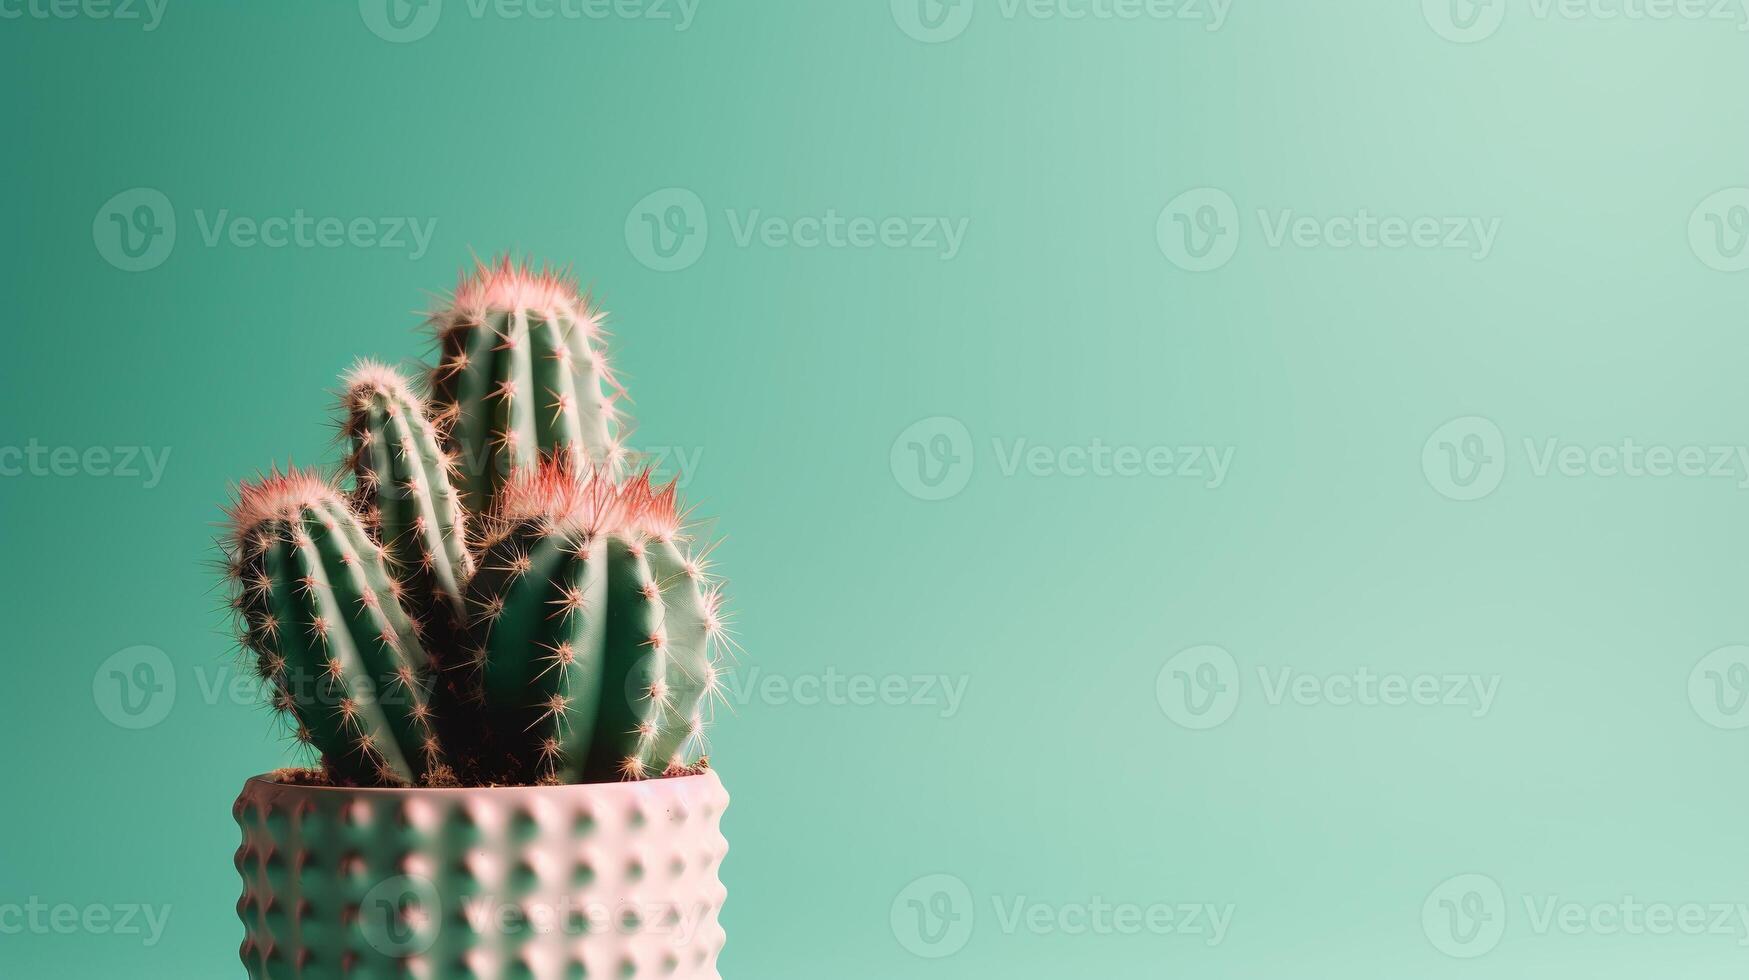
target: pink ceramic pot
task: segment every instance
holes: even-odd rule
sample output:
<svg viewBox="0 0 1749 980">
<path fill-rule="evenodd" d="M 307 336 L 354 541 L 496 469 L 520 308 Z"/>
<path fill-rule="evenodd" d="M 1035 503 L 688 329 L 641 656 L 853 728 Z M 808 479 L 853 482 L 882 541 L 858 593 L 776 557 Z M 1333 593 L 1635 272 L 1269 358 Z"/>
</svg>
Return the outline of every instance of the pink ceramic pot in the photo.
<svg viewBox="0 0 1749 980">
<path fill-rule="evenodd" d="M 256 980 L 302 978 L 458 978 L 552 980 L 563 978 L 719 978 L 716 963 L 726 937 L 717 919 L 726 894 L 717 873 L 728 846 L 718 827 L 729 797 L 714 772 L 700 775 L 635 782 L 537 787 L 438 789 L 349 789 L 290 785 L 259 776 L 248 781 L 233 809 L 244 836 L 235 860 L 245 885 L 238 911 L 247 931 L 241 958 Z"/>
</svg>

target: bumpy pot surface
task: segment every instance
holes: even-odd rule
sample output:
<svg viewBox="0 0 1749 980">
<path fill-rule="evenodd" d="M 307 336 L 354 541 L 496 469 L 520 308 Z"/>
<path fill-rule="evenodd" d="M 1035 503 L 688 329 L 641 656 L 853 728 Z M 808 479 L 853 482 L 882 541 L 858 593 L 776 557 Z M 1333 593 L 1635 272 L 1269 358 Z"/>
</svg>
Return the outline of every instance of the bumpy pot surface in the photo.
<svg viewBox="0 0 1749 980">
<path fill-rule="evenodd" d="M 351 789 L 281 783 L 264 776 L 248 780 L 233 810 L 244 836 L 235 861 L 245 886 L 237 909 L 247 932 L 240 954 L 252 978 L 429 978 L 715 978 L 725 936 L 718 919 L 726 893 L 717 873 L 728 846 L 718 827 L 729 798 L 715 772 L 697 775 L 635 782 L 499 788 L 417 789 Z"/>
</svg>

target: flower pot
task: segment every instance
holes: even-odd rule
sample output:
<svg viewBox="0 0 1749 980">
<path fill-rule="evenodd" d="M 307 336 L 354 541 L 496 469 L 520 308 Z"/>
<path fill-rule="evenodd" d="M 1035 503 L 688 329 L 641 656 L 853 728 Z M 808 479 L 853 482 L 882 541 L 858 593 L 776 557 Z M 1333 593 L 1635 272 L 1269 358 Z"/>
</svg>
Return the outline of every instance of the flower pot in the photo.
<svg viewBox="0 0 1749 980">
<path fill-rule="evenodd" d="M 619 783 L 493 788 L 339 788 L 290 784 L 265 776 L 249 779 L 232 810 L 244 836 L 235 860 L 245 886 L 237 908 L 247 933 L 240 953 L 252 979 L 525 978 L 718 978 L 717 959 L 726 937 L 717 918 L 726 894 L 718 869 L 728 847 L 718 825 L 729 798 L 715 772 L 697 775 Z"/>
</svg>

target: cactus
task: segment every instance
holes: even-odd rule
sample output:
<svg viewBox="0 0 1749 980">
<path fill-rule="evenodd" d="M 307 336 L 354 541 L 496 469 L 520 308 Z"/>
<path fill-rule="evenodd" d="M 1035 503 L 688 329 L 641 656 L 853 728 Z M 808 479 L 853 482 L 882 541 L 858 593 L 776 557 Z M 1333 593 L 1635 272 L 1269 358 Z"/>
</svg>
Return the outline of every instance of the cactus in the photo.
<svg viewBox="0 0 1749 980">
<path fill-rule="evenodd" d="M 233 532 L 228 558 L 242 646 L 254 654 L 256 674 L 271 687 L 273 706 L 292 720 L 298 740 L 321 751 L 328 778 L 337 784 L 409 785 L 429 777 L 444 762 L 431 711 L 429 663 L 414 620 L 402 609 L 402 584 L 389 573 L 382 548 L 371 539 L 357 513 L 330 484 L 315 473 L 293 470 L 241 486 L 229 511 Z"/>
<path fill-rule="evenodd" d="M 466 513 L 450 480 L 453 461 L 444 451 L 423 403 L 397 371 L 374 361 L 360 360 L 345 377 L 343 431 L 351 447 L 347 465 L 355 480 L 353 499 L 365 522 L 384 546 L 392 567 L 405 582 L 410 612 L 447 639 L 462 622 L 463 586 L 472 573 L 472 557 L 466 544 Z"/>
<path fill-rule="evenodd" d="M 718 689 L 713 650 L 722 635 L 718 595 L 680 534 L 673 487 L 652 489 L 647 475 L 616 485 L 604 474 L 584 475 L 556 460 L 520 473 L 506 485 L 469 594 L 474 656 L 471 679 L 490 731 L 502 736 L 492 753 L 510 769 L 499 776 L 506 781 L 564 783 L 690 772 L 703 757 L 708 696 Z"/>
<path fill-rule="evenodd" d="M 653 487 L 648 472 L 628 478 L 616 400 L 623 394 L 602 356 L 600 319 L 567 276 L 503 260 L 465 276 L 447 310 L 432 316 L 440 351 L 427 404 L 393 368 L 361 360 L 343 378 L 340 427 L 348 446 L 349 495 L 313 471 L 274 472 L 238 489 L 224 543 L 242 645 L 302 743 L 320 752 L 327 782 L 358 786 L 565 783 L 648 778 L 703 770 L 710 699 L 720 691 L 717 657 L 726 641 L 720 591 L 682 524 L 675 485 Z"/>
<path fill-rule="evenodd" d="M 431 389 L 448 447 L 460 467 L 460 489 L 465 504 L 476 513 L 489 513 L 501 488 L 517 469 L 535 465 L 543 457 L 567 457 L 578 464 L 617 474 L 626 454 L 616 401 L 624 394 L 602 351 L 601 314 L 590 307 L 568 275 L 549 269 L 535 271 L 505 259 L 495 265 L 482 264 L 460 282 L 448 307 L 431 316 L 440 358 L 431 375 Z"/>
</svg>

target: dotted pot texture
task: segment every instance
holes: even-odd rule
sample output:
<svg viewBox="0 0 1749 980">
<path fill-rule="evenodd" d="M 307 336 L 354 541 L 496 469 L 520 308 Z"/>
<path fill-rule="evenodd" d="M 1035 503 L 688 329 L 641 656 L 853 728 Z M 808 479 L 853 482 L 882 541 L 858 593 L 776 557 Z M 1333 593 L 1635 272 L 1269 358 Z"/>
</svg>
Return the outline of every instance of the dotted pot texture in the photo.
<svg viewBox="0 0 1749 980">
<path fill-rule="evenodd" d="M 728 846 L 718 827 L 729 798 L 715 772 L 700 775 L 622 783 L 462 789 L 352 789 L 287 785 L 262 776 L 248 781 L 233 809 L 244 836 L 235 861 L 245 886 L 237 908 L 247 934 L 240 953 L 252 979 L 289 978 L 547 980 L 562 978 L 719 978 L 716 959 L 726 939 L 718 918 L 726 893 L 718 873 Z"/>
</svg>

